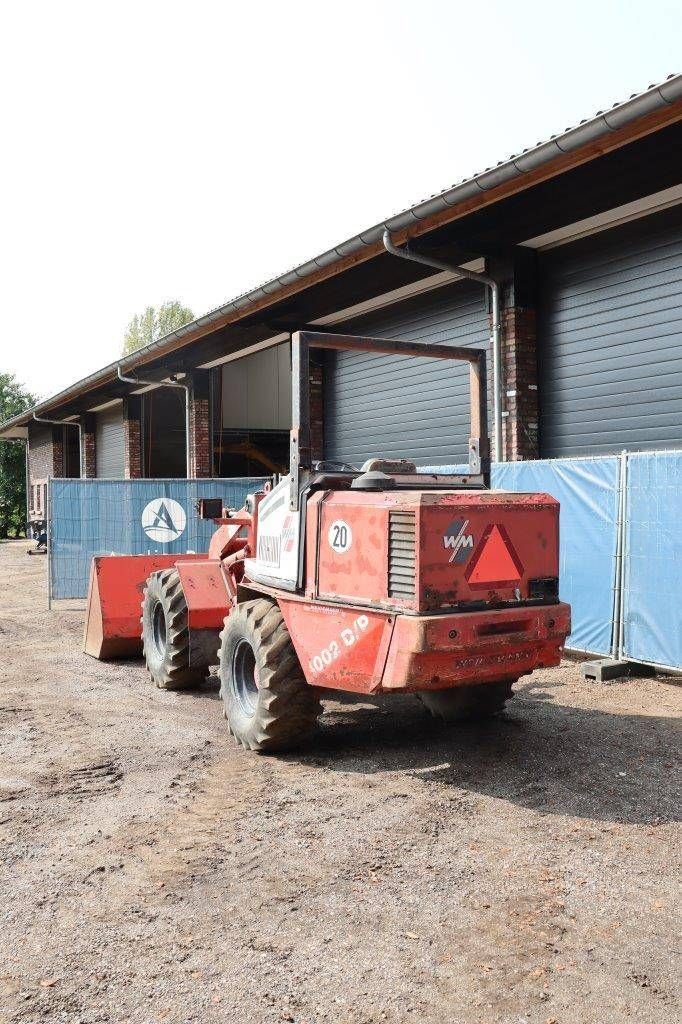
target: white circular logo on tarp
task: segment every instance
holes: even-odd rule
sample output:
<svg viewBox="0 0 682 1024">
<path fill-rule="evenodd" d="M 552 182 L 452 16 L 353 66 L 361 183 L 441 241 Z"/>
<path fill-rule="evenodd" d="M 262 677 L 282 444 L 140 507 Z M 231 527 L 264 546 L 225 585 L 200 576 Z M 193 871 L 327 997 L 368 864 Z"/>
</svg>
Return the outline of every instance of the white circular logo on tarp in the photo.
<svg viewBox="0 0 682 1024">
<path fill-rule="evenodd" d="M 350 525 L 342 520 L 336 520 L 330 525 L 328 533 L 328 542 L 333 551 L 337 553 L 344 553 L 348 551 L 352 544 L 352 531 Z"/>
<path fill-rule="evenodd" d="M 185 531 L 186 521 L 186 514 L 184 508 L 175 500 L 168 498 L 156 498 L 149 502 L 142 511 L 141 523 L 146 535 L 153 541 L 164 544 L 175 540 Z"/>
</svg>

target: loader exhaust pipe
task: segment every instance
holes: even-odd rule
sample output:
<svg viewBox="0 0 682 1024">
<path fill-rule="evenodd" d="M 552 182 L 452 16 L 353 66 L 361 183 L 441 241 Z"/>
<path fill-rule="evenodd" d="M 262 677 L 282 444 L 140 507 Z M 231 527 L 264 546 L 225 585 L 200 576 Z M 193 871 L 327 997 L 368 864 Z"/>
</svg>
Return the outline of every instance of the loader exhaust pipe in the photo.
<svg viewBox="0 0 682 1024">
<path fill-rule="evenodd" d="M 493 420 L 494 440 L 493 453 L 495 462 L 504 462 L 502 440 L 502 393 L 501 324 L 500 319 L 501 305 L 499 284 L 489 275 L 472 271 L 453 262 L 413 251 L 407 245 L 403 248 L 396 247 L 389 232 L 386 228 L 383 233 L 383 245 L 387 252 L 402 259 L 418 263 L 443 271 L 455 273 L 459 276 L 478 282 L 490 289 L 491 298 L 493 358 Z"/>
</svg>

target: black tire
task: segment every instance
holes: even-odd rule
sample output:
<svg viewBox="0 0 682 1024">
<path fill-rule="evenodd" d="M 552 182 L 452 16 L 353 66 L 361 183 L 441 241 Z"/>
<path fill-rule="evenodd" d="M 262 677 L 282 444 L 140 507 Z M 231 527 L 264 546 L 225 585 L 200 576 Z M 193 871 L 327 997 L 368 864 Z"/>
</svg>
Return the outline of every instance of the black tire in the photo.
<svg viewBox="0 0 682 1024">
<path fill-rule="evenodd" d="M 240 745 L 248 749 L 259 752 L 279 751 L 295 748 L 314 728 L 322 707 L 315 692 L 306 682 L 280 609 L 275 603 L 266 599 L 257 599 L 240 605 L 226 617 L 224 628 L 220 635 L 219 670 L 224 711 L 230 731 Z"/>
<path fill-rule="evenodd" d="M 170 690 L 179 690 L 198 684 L 207 675 L 204 668 L 191 668 L 189 663 L 190 649 L 187 606 L 177 569 L 167 569 L 150 575 L 145 586 L 142 607 L 142 633 L 143 651 L 147 669 L 152 679 L 159 688 Z"/>
<path fill-rule="evenodd" d="M 504 709 L 507 700 L 513 696 L 511 682 L 499 682 L 456 687 L 444 690 L 422 691 L 416 695 L 434 718 L 438 718 L 449 723 L 491 717 Z"/>
</svg>

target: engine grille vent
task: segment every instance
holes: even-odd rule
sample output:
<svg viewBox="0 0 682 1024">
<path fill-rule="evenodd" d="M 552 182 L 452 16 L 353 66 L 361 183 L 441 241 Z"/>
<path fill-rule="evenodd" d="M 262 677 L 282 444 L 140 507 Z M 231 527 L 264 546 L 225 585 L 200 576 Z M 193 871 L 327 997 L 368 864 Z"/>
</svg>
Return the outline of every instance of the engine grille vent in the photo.
<svg viewBox="0 0 682 1024">
<path fill-rule="evenodd" d="M 389 566 L 388 593 L 390 597 L 410 598 L 415 596 L 416 552 L 416 537 L 415 514 L 411 512 L 389 512 Z"/>
</svg>

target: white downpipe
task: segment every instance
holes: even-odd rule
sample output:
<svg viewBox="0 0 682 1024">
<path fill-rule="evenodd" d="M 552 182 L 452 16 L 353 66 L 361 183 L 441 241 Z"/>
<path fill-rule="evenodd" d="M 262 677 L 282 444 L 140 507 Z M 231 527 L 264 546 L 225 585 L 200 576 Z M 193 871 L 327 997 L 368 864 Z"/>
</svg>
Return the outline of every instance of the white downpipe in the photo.
<svg viewBox="0 0 682 1024">
<path fill-rule="evenodd" d="M 405 260 L 423 264 L 480 283 L 490 290 L 491 296 L 493 362 L 493 457 L 495 462 L 504 462 L 502 438 L 502 357 L 500 284 L 488 274 L 475 272 L 457 264 L 440 258 L 410 250 L 408 246 L 400 248 L 392 240 L 390 231 L 386 229 L 383 233 L 383 246 L 389 253 Z"/>
</svg>

